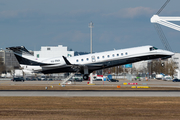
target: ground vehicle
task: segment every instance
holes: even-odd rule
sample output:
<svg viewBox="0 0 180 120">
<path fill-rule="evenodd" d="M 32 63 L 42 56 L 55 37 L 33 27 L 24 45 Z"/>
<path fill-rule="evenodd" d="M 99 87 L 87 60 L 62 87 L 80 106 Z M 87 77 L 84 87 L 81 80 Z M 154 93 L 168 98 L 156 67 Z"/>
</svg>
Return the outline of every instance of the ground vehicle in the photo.
<svg viewBox="0 0 180 120">
<path fill-rule="evenodd" d="M 110 79 L 109 82 L 119 82 L 119 80 L 114 79 Z"/>
<path fill-rule="evenodd" d="M 162 79 L 167 81 L 169 80 L 172 80 L 172 77 L 170 76 L 166 76 Z"/>
<path fill-rule="evenodd" d="M 161 74 L 157 74 L 156 77 L 157 80 L 162 80 L 163 79 L 163 75 Z"/>
<path fill-rule="evenodd" d="M 43 81 L 47 81 L 47 78 L 44 78 Z"/>
<path fill-rule="evenodd" d="M 77 79 L 71 79 L 68 81 L 75 82 L 82 82 L 82 79 L 75 78 Z"/>
<path fill-rule="evenodd" d="M 83 78 L 82 74 L 76 74 L 71 78 L 74 79 L 80 79 L 78 80 L 82 79 L 83 79 Z"/>
<path fill-rule="evenodd" d="M 31 81 L 36 81 L 37 79 L 36 78 L 32 78 Z"/>
<path fill-rule="evenodd" d="M 46 78 L 46 76 L 41 76 L 41 80 L 47 79 Z"/>
<path fill-rule="evenodd" d="M 173 79 L 172 83 L 173 82 L 180 82 L 180 79 Z"/>
<path fill-rule="evenodd" d="M 98 78 L 97 78 L 93 81 L 104 81 L 102 79 Z"/>
<path fill-rule="evenodd" d="M 77 79 L 73 79 L 74 82 L 82 82 L 82 79 L 81 79 L 75 78 Z"/>
<path fill-rule="evenodd" d="M 27 81 L 31 81 L 31 79 L 29 78 L 24 79 Z"/>
<path fill-rule="evenodd" d="M 49 81 L 53 81 L 53 79 L 51 78 L 49 78 Z"/>
<path fill-rule="evenodd" d="M 16 78 L 11 79 L 14 81 L 23 81 L 24 83 L 24 78 L 20 77 L 18 77 Z"/>
</svg>

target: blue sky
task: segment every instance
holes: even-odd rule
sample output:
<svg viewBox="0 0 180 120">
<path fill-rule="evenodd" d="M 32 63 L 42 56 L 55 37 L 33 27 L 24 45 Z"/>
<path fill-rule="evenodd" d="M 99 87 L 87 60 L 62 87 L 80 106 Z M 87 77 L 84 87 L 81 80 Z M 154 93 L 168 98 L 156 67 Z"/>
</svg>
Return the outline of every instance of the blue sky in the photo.
<svg viewBox="0 0 180 120">
<path fill-rule="evenodd" d="M 81 51 L 90 52 L 90 41 L 88 24 L 92 21 L 94 23 L 93 34 L 93 51 L 95 52 L 106 51 L 116 49 L 120 49 L 139 46 L 148 45 L 152 45 L 162 49 L 164 48 L 160 40 L 152 23 L 150 23 L 150 19 L 160 8 L 164 4 L 166 0 L 105 0 L 0 0 L 0 42 L 1 40 L 0 48 L 4 48 L 12 46 L 24 46 L 28 49 L 33 50 L 40 50 L 40 46 L 53 46 L 62 45 L 72 49 L 75 51 Z M 174 30 L 166 27 L 162 26 L 162 28 L 174 52 L 180 52 L 180 32 Z M 160 16 L 180 16 L 180 8 L 179 10 L 180 0 L 171 0 L 164 10 L 161 12 Z M 176 23 L 180 25 L 177 21 Z"/>
</svg>

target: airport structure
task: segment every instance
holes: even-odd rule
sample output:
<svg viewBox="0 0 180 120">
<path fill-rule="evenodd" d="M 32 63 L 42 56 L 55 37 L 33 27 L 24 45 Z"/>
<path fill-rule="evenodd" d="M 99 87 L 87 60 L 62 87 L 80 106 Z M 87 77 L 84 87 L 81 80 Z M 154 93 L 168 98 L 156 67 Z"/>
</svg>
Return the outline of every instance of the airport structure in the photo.
<svg viewBox="0 0 180 120">
<path fill-rule="evenodd" d="M 0 63 L 2 67 L 4 64 L 5 68 L 5 71 L 8 71 L 19 68 L 20 67 L 18 62 L 16 58 L 15 57 L 13 52 L 9 50 L 0 50 Z"/>
<path fill-rule="evenodd" d="M 134 68 L 139 69 L 147 68 L 148 66 L 148 60 L 146 61 L 142 61 L 134 63 L 133 64 Z"/>
<path fill-rule="evenodd" d="M 177 65 L 177 69 L 179 69 L 180 67 L 180 53 L 175 53 L 174 57 L 173 55 L 172 58 L 173 61 L 175 62 L 173 63 Z"/>
<path fill-rule="evenodd" d="M 174 57 L 173 55 L 172 57 L 172 61 L 173 59 L 175 66 L 176 64 L 176 76 L 179 80 L 180 78 L 180 53 L 175 53 Z"/>
<path fill-rule="evenodd" d="M 42 46 L 40 51 L 34 51 L 34 56 L 36 56 L 38 58 L 50 58 L 57 57 L 61 56 L 70 57 L 74 56 L 74 51 L 68 51 L 66 46 L 59 45 L 57 46 Z"/>
</svg>

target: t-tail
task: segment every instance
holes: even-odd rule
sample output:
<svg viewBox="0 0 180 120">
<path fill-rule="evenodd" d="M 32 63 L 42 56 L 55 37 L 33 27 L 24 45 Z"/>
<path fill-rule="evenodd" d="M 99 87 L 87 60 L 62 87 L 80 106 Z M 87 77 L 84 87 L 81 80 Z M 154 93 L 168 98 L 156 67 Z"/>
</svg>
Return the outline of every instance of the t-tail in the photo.
<svg viewBox="0 0 180 120">
<path fill-rule="evenodd" d="M 17 59 L 20 65 L 24 65 L 37 66 L 43 65 L 43 63 L 39 62 L 36 57 L 34 57 L 32 53 L 31 53 L 23 46 L 18 46 L 16 47 L 9 47 L 5 49 L 10 50 L 12 50 L 13 51 L 15 56 Z"/>
</svg>

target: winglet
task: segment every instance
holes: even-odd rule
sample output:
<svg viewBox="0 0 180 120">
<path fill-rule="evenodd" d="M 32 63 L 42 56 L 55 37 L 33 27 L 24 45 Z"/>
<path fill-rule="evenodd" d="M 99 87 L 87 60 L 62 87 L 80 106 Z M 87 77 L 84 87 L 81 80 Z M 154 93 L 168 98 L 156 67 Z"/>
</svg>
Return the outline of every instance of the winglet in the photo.
<svg viewBox="0 0 180 120">
<path fill-rule="evenodd" d="M 67 59 L 66 57 L 62 56 L 67 65 L 72 65 Z"/>
</svg>

